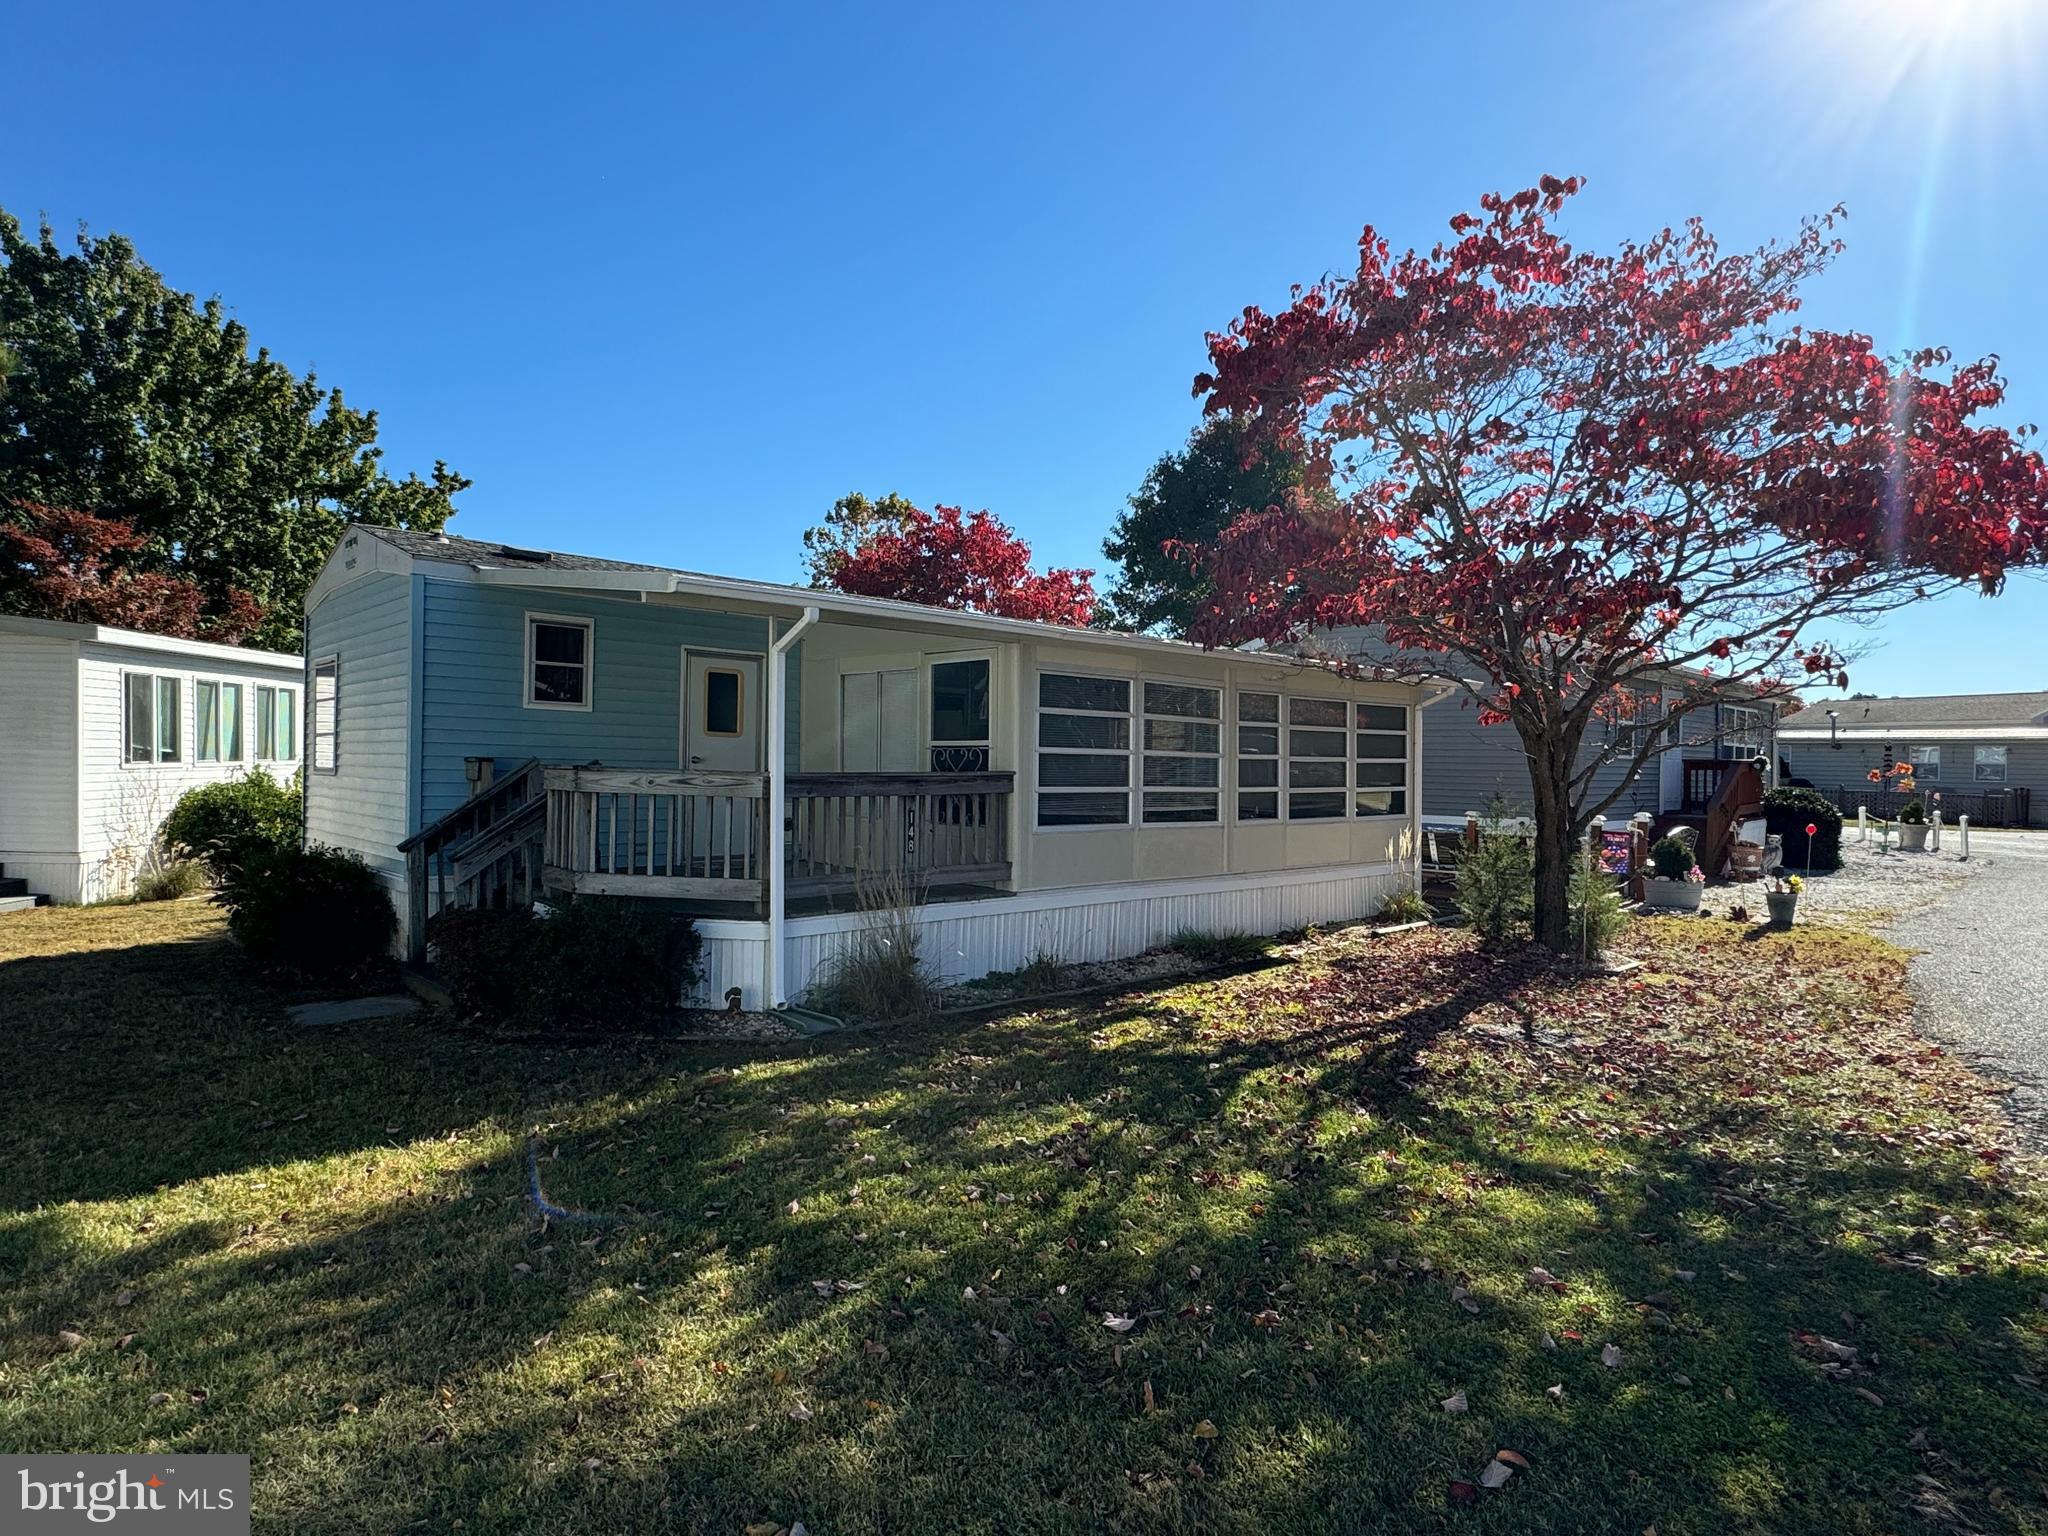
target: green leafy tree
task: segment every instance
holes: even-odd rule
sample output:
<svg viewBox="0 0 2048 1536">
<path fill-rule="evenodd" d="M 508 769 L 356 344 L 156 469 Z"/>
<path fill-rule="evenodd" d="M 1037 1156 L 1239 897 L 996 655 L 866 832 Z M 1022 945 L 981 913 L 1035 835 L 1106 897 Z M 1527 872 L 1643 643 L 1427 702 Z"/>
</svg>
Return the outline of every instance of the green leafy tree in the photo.
<svg viewBox="0 0 2048 1536">
<path fill-rule="evenodd" d="M 856 491 L 836 500 L 823 523 L 806 530 L 802 536 L 807 580 L 813 588 L 837 589 L 843 570 L 861 549 L 880 534 L 900 534 L 911 521 L 923 514 L 906 498 L 893 492 L 873 500 Z"/>
<path fill-rule="evenodd" d="M 0 500 L 71 508 L 128 521 L 143 538 L 136 566 L 197 582 L 211 608 L 224 608 L 237 591 L 254 597 L 265 616 L 251 643 L 297 649 L 303 595 L 345 525 L 353 521 L 436 531 L 454 513 L 453 497 L 471 483 L 437 461 L 430 477 L 394 479 L 382 467 L 376 413 L 356 410 L 309 372 L 303 378 L 258 348 L 217 297 L 202 301 L 169 286 L 118 233 L 96 237 L 82 231 L 68 250 L 45 224 L 31 239 L 15 217 L 0 212 Z"/>
<path fill-rule="evenodd" d="M 1239 420 L 1222 415 L 1198 427 L 1182 450 L 1159 458 L 1116 521 L 1102 548 L 1120 571 L 1096 618 L 1097 626 L 1185 636 L 1212 591 L 1207 572 L 1174 551 L 1173 544 L 1207 545 L 1243 511 L 1261 512 L 1281 502 L 1301 486 L 1303 465 L 1298 453 L 1279 446 L 1257 447 Z"/>
</svg>

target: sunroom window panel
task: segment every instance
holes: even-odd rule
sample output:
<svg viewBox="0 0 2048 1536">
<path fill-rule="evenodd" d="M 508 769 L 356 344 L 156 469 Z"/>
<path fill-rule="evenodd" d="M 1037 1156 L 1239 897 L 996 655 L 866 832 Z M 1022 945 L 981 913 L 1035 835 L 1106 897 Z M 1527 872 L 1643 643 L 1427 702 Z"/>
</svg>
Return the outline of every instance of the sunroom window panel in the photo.
<svg viewBox="0 0 2048 1536">
<path fill-rule="evenodd" d="M 243 758 L 243 709 L 244 689 L 240 683 L 223 683 L 220 692 L 220 732 L 222 759 L 229 762 L 240 762 Z"/>
<path fill-rule="evenodd" d="M 1400 706 L 1362 704 L 1357 705 L 1357 728 L 1362 731 L 1385 731 L 1405 733 L 1407 726 L 1407 710 Z"/>
<path fill-rule="evenodd" d="M 1144 760 L 1143 783 L 1148 787 L 1214 787 L 1220 784 L 1219 759 L 1212 757 L 1188 756 L 1148 756 Z"/>
<path fill-rule="evenodd" d="M 1361 759 L 1404 760 L 1406 756 L 1406 739 L 1404 735 L 1380 733 L 1359 733 L 1356 738 L 1356 754 Z"/>
<path fill-rule="evenodd" d="M 182 684 L 177 677 L 157 677 L 156 682 L 156 708 L 155 712 L 156 758 L 158 762 L 178 762 L 181 758 L 182 724 Z"/>
<path fill-rule="evenodd" d="M 1288 815 L 1291 820 L 1341 819 L 1345 814 L 1345 793 L 1341 790 L 1328 792 L 1320 791 L 1308 793 L 1294 792 L 1289 793 Z"/>
<path fill-rule="evenodd" d="M 1130 744 L 1130 721 L 1122 717 L 1057 714 L 1048 713 L 1040 717 L 1040 745 L 1045 748 L 1088 749 L 1126 751 Z"/>
<path fill-rule="evenodd" d="M 1042 827 L 1121 825 L 1129 821 L 1129 796 L 1126 791 L 1110 792 L 1041 794 L 1038 798 L 1038 824 Z"/>
<path fill-rule="evenodd" d="M 1257 726 L 1243 725 L 1238 730 L 1238 749 L 1241 756 L 1278 756 L 1280 735 L 1278 726 Z"/>
<path fill-rule="evenodd" d="M 1208 824 L 1218 821 L 1218 795 L 1213 792 L 1205 793 L 1186 791 L 1151 791 L 1144 795 L 1143 820 L 1148 823 L 1185 824 Z"/>
<path fill-rule="evenodd" d="M 279 690 L 259 685 L 255 693 L 256 756 L 259 761 L 275 760 L 279 755 L 277 743 L 278 710 L 277 701 Z"/>
<path fill-rule="evenodd" d="M 1291 726 L 1333 726 L 1341 729 L 1349 724 L 1346 701 L 1309 698 L 1289 698 L 1288 703 L 1288 721 Z"/>
<path fill-rule="evenodd" d="M 1279 719 L 1279 695 L 1271 693 L 1245 692 L 1238 695 L 1238 719 L 1243 722 L 1277 723 Z"/>
<path fill-rule="evenodd" d="M 1075 675 L 1046 673 L 1039 677 L 1039 704 L 1042 709 L 1076 710 L 1123 715 L 1130 713 L 1130 684 L 1128 680 Z"/>
<path fill-rule="evenodd" d="M 1356 785 L 1359 789 L 1393 787 L 1404 787 L 1406 768 L 1404 763 L 1388 763 L 1362 762 L 1357 765 Z"/>
<path fill-rule="evenodd" d="M 1347 781 L 1347 763 L 1341 758 L 1333 760 L 1291 758 L 1288 765 L 1288 783 L 1290 788 L 1344 788 Z"/>
<path fill-rule="evenodd" d="M 1238 820 L 1243 821 L 1268 821 L 1277 820 L 1279 816 L 1279 794 L 1275 791 L 1262 792 L 1240 792 L 1238 799 Z"/>
<path fill-rule="evenodd" d="M 1361 789 L 1356 792 L 1354 814 L 1360 817 L 1395 815 L 1405 815 L 1407 810 L 1405 789 Z"/>
<path fill-rule="evenodd" d="M 1045 788 L 1080 787 L 1110 787 L 1127 788 L 1129 783 L 1129 757 L 1123 754 L 1041 753 L 1039 761 L 1039 782 Z"/>
<path fill-rule="evenodd" d="M 200 680 L 195 683 L 195 757 L 200 762 L 219 761 L 221 754 L 220 725 L 220 685 L 214 681 Z"/>
<path fill-rule="evenodd" d="M 1144 685 L 1143 699 L 1145 714 L 1211 720 L 1219 718 L 1220 690 L 1194 685 L 1149 682 Z"/>
<path fill-rule="evenodd" d="M 1279 782 L 1279 759 L 1271 758 L 1240 758 L 1238 780 L 1241 787 L 1249 789 L 1277 787 Z"/>
<path fill-rule="evenodd" d="M 1291 758 L 1333 758 L 1341 761 L 1347 754 L 1348 742 L 1346 733 L 1340 730 L 1312 730 L 1290 729 L 1288 733 L 1288 749 Z"/>
<path fill-rule="evenodd" d="M 1220 731 L 1217 725 L 1184 720 L 1147 718 L 1144 728 L 1144 745 L 1148 752 L 1166 752 L 1216 754 L 1220 749 Z"/>
</svg>

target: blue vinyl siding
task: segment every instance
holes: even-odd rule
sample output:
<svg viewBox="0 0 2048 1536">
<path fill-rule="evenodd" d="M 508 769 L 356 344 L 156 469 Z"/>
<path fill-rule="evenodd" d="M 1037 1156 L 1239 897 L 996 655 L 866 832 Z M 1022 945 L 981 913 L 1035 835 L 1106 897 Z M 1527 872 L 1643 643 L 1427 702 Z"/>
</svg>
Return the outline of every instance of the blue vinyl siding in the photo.
<svg viewBox="0 0 2048 1536">
<path fill-rule="evenodd" d="M 419 824 L 443 815 L 466 799 L 465 757 L 493 756 L 501 769 L 527 757 L 568 764 L 601 762 L 608 766 L 673 771 L 678 768 L 682 648 L 766 652 L 769 633 L 764 619 L 567 593 L 497 588 L 428 578 L 423 579 L 420 699 Z M 593 663 L 588 712 L 524 708 L 525 615 L 531 611 L 593 620 Z M 799 695 L 792 656 L 789 673 L 787 762 L 797 763 Z"/>
<path fill-rule="evenodd" d="M 412 718 L 410 694 L 412 605 L 410 581 L 396 574 L 372 573 L 330 592 L 307 617 L 307 663 L 332 655 L 339 658 L 336 711 L 336 772 L 305 774 L 306 832 L 308 842 L 352 849 L 386 872 L 403 868 L 395 845 L 409 833 L 408 764 Z M 310 710 L 301 709 L 302 754 L 310 750 Z"/>
</svg>

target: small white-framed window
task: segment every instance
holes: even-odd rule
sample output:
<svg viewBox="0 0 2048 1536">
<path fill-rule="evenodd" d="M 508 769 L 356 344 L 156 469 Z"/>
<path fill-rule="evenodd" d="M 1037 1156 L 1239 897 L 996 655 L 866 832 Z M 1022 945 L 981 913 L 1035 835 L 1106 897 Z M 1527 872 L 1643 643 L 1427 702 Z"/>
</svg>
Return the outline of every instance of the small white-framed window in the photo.
<svg viewBox="0 0 2048 1536">
<path fill-rule="evenodd" d="M 1269 692 L 1239 692 L 1236 703 L 1237 819 L 1241 822 L 1278 821 L 1280 814 L 1281 729 L 1280 722 L 1280 695 Z"/>
<path fill-rule="evenodd" d="M 1129 678 L 1047 672 L 1038 676 L 1036 826 L 1050 828 L 1126 825 L 1131 821 L 1132 684 Z"/>
<path fill-rule="evenodd" d="M 1916 781 L 1939 782 L 1941 775 L 1941 749 L 1939 745 L 1927 746 L 1913 746 L 1908 749 L 1908 761 L 1912 769 L 1913 776 Z"/>
<path fill-rule="evenodd" d="M 1743 760 L 1763 755 L 1766 749 L 1766 711 L 1761 708 L 1746 706 L 1723 706 L 1719 756 L 1730 759 Z"/>
<path fill-rule="evenodd" d="M 244 687 L 242 683 L 215 679 L 197 679 L 194 688 L 195 761 L 240 763 L 244 757 L 243 722 Z"/>
<path fill-rule="evenodd" d="M 991 766 L 991 661 L 986 657 L 933 659 L 928 668 L 929 702 L 929 767 L 935 773 L 985 773 Z"/>
<path fill-rule="evenodd" d="M 594 621 L 584 618 L 528 612 L 526 620 L 524 707 L 536 709 L 590 710 L 594 669 Z"/>
<path fill-rule="evenodd" d="M 290 688 L 258 684 L 255 690 L 255 709 L 256 759 L 260 761 L 293 761 L 297 755 L 297 691 Z"/>
<path fill-rule="evenodd" d="M 338 772 L 338 656 L 329 656 L 315 661 L 312 669 L 308 711 L 309 768 L 315 773 L 332 774 Z"/>
<path fill-rule="evenodd" d="M 2004 745 L 1976 746 L 1973 751 L 1973 778 L 1975 782 L 2004 784 L 2007 780 L 2008 748 Z"/>
<path fill-rule="evenodd" d="M 1213 686 L 1162 680 L 1142 681 L 1142 822 L 1149 824 L 1216 823 L 1220 818 L 1221 773 L 1221 690 Z"/>
<path fill-rule="evenodd" d="M 1346 817 L 1350 785 L 1350 715 L 1346 700 L 1290 696 L 1285 699 L 1286 815 L 1289 821 L 1337 820 Z"/>
<path fill-rule="evenodd" d="M 129 671 L 123 675 L 123 761 L 132 764 L 175 763 L 181 760 L 181 723 L 182 679 L 176 676 Z"/>
<path fill-rule="evenodd" d="M 1403 706 L 1360 702 L 1355 705 L 1353 814 L 1359 818 L 1407 815 L 1408 765 L 1408 710 Z"/>
</svg>

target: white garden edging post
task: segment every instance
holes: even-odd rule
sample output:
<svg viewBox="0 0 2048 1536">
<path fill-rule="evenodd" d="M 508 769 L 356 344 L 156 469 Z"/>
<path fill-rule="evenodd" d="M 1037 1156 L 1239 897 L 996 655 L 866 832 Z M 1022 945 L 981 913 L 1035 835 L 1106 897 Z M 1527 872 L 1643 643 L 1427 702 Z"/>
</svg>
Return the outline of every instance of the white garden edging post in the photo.
<svg viewBox="0 0 2048 1536">
<path fill-rule="evenodd" d="M 1869 829 L 1867 807 L 1859 805 L 1857 813 L 1858 831 L 1858 843 L 1868 843 Z"/>
<path fill-rule="evenodd" d="M 1958 828 L 1960 843 L 1959 858 L 1966 861 L 1970 858 L 1969 847 L 1969 819 L 1966 814 L 1959 817 L 1958 822 Z"/>
<path fill-rule="evenodd" d="M 1943 820 L 1940 807 L 1936 805 L 1933 810 L 1930 821 L 1929 846 L 1932 852 L 1939 853 L 1941 848 Z"/>
</svg>

